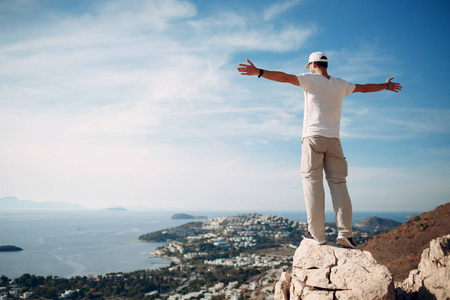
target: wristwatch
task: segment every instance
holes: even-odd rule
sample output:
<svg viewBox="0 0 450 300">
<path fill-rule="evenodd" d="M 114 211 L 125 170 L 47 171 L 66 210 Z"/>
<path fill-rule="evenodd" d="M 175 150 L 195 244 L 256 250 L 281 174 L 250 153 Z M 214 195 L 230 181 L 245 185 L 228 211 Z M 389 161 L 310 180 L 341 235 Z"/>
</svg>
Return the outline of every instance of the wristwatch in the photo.
<svg viewBox="0 0 450 300">
<path fill-rule="evenodd" d="M 264 70 L 262 69 L 260 69 L 259 72 L 258 78 L 259 78 L 264 74 Z"/>
</svg>

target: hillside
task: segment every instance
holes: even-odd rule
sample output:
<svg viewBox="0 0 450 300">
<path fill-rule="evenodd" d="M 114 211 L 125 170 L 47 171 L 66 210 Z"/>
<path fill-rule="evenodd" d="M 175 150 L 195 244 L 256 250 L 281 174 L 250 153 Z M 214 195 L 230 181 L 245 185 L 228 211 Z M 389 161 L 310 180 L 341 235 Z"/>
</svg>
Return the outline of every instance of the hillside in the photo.
<svg viewBox="0 0 450 300">
<path fill-rule="evenodd" d="M 423 250 L 428 247 L 431 240 L 450 233 L 450 202 L 436 208 L 435 210 L 423 213 L 411 219 L 407 222 L 398 227 L 387 232 L 382 233 L 374 237 L 366 243 L 358 246 L 359 249 L 371 252 L 377 262 L 388 267 L 396 281 L 402 281 L 408 276 L 410 271 L 417 268 Z"/>
</svg>

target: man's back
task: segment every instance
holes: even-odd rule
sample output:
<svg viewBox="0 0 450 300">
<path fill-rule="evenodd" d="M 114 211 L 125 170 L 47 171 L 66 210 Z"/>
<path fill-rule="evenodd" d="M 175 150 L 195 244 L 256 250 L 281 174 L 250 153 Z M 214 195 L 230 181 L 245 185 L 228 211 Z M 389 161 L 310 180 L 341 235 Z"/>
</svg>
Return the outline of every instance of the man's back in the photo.
<svg viewBox="0 0 450 300">
<path fill-rule="evenodd" d="M 327 78 L 320 74 L 313 74 L 308 73 L 298 75 L 299 85 L 304 91 L 305 108 L 303 126 L 303 137 L 318 135 L 318 136 L 333 137 L 339 138 L 340 123 L 343 98 L 351 94 L 355 88 L 355 85 L 341 79 L 332 77 Z"/>
</svg>

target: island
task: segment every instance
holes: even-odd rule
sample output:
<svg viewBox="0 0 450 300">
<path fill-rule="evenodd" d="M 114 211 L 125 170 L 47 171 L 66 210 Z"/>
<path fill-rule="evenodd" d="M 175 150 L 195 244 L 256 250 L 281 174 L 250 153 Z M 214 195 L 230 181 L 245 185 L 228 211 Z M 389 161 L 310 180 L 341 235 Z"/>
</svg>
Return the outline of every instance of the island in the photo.
<svg viewBox="0 0 450 300">
<path fill-rule="evenodd" d="M 23 249 L 19 247 L 10 245 L 6 245 L 4 246 L 0 246 L 0 252 L 13 252 L 22 251 Z"/>
<path fill-rule="evenodd" d="M 403 223 L 401 223 L 393 220 L 380 218 L 378 217 L 373 216 L 368 218 L 354 224 L 355 227 L 364 228 L 388 229 L 392 229 L 397 227 Z"/>
<path fill-rule="evenodd" d="M 184 213 L 180 214 L 174 214 L 171 219 L 192 219 L 207 220 L 207 217 L 205 216 L 194 216 L 189 214 L 185 214 Z"/>
</svg>

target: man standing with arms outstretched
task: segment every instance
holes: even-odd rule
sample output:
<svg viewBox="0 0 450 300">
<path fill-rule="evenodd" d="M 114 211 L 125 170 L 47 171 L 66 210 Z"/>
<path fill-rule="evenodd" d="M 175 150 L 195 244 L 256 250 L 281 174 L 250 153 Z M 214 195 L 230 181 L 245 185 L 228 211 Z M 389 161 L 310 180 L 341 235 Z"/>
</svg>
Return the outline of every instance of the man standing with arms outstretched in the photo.
<svg viewBox="0 0 450 300">
<path fill-rule="evenodd" d="M 331 193 L 338 235 L 337 241 L 345 248 L 355 248 L 352 237 L 352 206 L 346 183 L 347 169 L 347 163 L 343 154 L 339 135 L 341 114 L 343 98 L 355 92 L 376 92 L 386 90 L 398 93 L 402 88 L 400 84 L 392 82 L 393 76 L 384 83 L 376 84 L 353 84 L 341 79 L 333 77 L 327 74 L 328 62 L 327 54 L 320 52 L 314 52 L 310 56 L 305 69 L 309 69 L 310 73 L 294 75 L 276 71 L 270 71 L 257 68 L 247 59 L 248 64 L 239 64 L 238 70 L 242 75 L 262 77 L 274 81 L 290 83 L 303 89 L 305 101 L 302 140 L 302 152 L 301 169 L 309 232 L 303 237 L 319 244 L 326 244 L 325 225 L 325 200 L 323 182 L 323 169 L 325 174 Z"/>
</svg>

